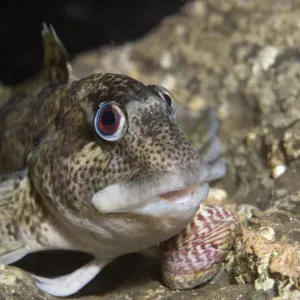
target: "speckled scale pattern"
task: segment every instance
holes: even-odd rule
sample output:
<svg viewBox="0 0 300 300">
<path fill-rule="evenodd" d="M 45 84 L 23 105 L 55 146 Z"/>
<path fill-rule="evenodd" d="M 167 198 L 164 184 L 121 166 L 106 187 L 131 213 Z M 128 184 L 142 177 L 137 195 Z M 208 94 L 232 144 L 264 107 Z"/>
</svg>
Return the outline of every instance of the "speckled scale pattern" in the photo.
<svg viewBox="0 0 300 300">
<path fill-rule="evenodd" d="M 206 206 L 201 206 L 201 207 L 195 216 L 184 230 L 179 234 L 160 244 L 160 249 L 162 268 L 163 279 L 165 284 L 170 288 L 175 289 L 184 289 L 191 288 L 206 282 L 214 276 L 219 270 L 221 266 L 220 262 L 225 258 L 233 244 L 235 232 L 237 225 L 237 221 L 235 217 L 229 210 L 219 206 Z"/>
<path fill-rule="evenodd" d="M 19 172 L 9 179 L 9 182 L 5 180 L 5 185 L 0 182 L 0 204 L 1 208 L 0 229 L 1 242 L 0 243 L 0 255 L 4 253 L 12 251 L 25 245 L 25 241 L 23 240 L 23 236 L 35 236 L 32 240 L 35 243 L 27 246 L 33 246 L 37 248 L 42 247 L 47 244 L 47 239 L 45 233 L 45 228 L 41 222 L 45 217 L 46 213 L 43 205 L 41 205 L 39 197 L 31 186 L 25 172 Z"/>
<path fill-rule="evenodd" d="M 58 208 L 75 210 L 80 208 L 81 214 L 87 216 L 92 214 L 89 201 L 93 193 L 113 183 L 154 175 L 161 172 L 173 171 L 176 166 L 187 169 L 187 176 L 191 176 L 193 170 L 197 171 L 197 165 L 200 160 L 196 151 L 187 140 L 185 135 L 170 114 L 169 109 L 162 99 L 157 98 L 155 94 L 150 88 L 135 80 L 122 75 L 108 74 L 96 74 L 74 83 L 65 91 L 66 96 L 61 99 L 54 125 L 48 127 L 48 131 L 51 136 L 51 141 L 45 137 L 38 147 L 38 154 L 33 156 L 33 179 L 40 192 L 51 199 L 61 199 Z M 89 115 L 94 116 L 100 104 L 108 100 L 112 100 L 120 105 L 127 114 L 128 129 L 127 133 L 119 143 L 108 143 L 96 137 Z M 65 208 L 61 205 L 64 200 Z"/>
</svg>

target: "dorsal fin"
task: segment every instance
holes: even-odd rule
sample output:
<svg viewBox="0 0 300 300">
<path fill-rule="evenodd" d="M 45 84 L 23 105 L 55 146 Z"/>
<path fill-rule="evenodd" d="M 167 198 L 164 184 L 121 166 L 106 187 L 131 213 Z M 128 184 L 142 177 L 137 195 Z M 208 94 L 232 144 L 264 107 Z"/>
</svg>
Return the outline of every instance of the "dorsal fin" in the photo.
<svg viewBox="0 0 300 300">
<path fill-rule="evenodd" d="M 44 58 L 42 74 L 45 81 L 53 82 L 59 84 L 64 84 L 72 80 L 72 67 L 70 61 L 69 55 L 66 49 L 58 37 L 52 25 L 47 26 L 45 22 L 43 25 L 42 35 L 44 44 Z"/>
<path fill-rule="evenodd" d="M 47 26 L 45 22 L 43 25 L 42 35 L 44 43 L 44 57 L 42 70 L 32 78 L 22 83 L 15 86 L 0 85 L 0 106 L 13 97 L 17 95 L 24 95 L 35 92 L 36 93 L 40 91 L 45 86 L 52 83 L 55 85 L 65 84 L 76 79 L 73 75 L 69 56 L 67 51 L 62 43 L 59 39 L 52 25 Z"/>
</svg>

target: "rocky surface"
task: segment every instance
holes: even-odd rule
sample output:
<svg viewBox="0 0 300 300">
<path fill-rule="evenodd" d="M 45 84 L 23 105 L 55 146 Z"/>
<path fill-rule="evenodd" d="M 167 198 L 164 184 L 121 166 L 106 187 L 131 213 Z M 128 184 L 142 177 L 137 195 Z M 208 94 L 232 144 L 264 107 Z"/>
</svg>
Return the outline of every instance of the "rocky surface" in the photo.
<svg viewBox="0 0 300 300">
<path fill-rule="evenodd" d="M 21 300 L 25 299 L 38 300 L 54 300 L 55 298 L 45 294 L 37 289 L 34 285 L 32 279 L 28 275 L 28 274 L 16 268 L 10 266 L 0 265 L 0 300 Z"/>
<path fill-rule="evenodd" d="M 234 250 L 226 262 L 227 273 L 223 271 L 210 283 L 194 290 L 179 292 L 170 291 L 161 285 L 158 262 L 140 255 L 131 255 L 114 262 L 74 299 L 125 299 L 271 299 L 275 296 L 279 299 L 299 299 L 300 269 L 300 112 L 300 24 L 299 19 L 300 1 L 294 0 L 244 0 L 209 0 L 188 2 L 180 14 L 167 18 L 152 32 L 137 42 L 118 47 L 108 47 L 82 54 L 74 60 L 75 73 L 80 77 L 93 72 L 113 72 L 126 74 L 147 83 L 159 83 L 170 89 L 178 99 L 179 119 L 197 147 L 201 141 L 201 123 L 199 119 L 199 110 L 208 105 L 215 107 L 221 123 L 221 135 L 224 155 L 228 163 L 228 175 L 216 185 L 228 193 L 227 205 L 231 205 L 239 216 L 241 228 Z M 3 288 L 7 294 L 14 286 L 8 288 L 5 280 Z M 15 276 L 16 269 L 5 268 Z M 33 297 L 38 297 L 34 288 Z"/>
<path fill-rule="evenodd" d="M 224 270 L 223 270 L 208 284 L 203 288 L 185 291 L 172 291 L 162 285 L 160 281 L 159 266 L 158 262 L 152 258 L 139 254 L 134 254 L 118 259 L 109 266 L 87 286 L 80 293 L 66 299 L 99 300 L 155 300 L 159 299 L 164 300 L 178 300 L 189 299 L 194 300 L 198 299 L 219 300 L 246 299 L 255 299 L 257 300 L 266 299 L 273 294 L 259 291 L 255 291 L 250 284 L 240 285 L 230 285 L 229 279 Z M 32 279 L 24 272 L 17 268 L 0 265 L 0 300 L 21 300 L 25 299 L 40 300 L 53 300 L 58 298 L 52 297 L 40 291 L 35 287 Z M 62 268 L 58 263 L 54 261 L 52 256 L 52 270 Z M 35 262 L 39 261 L 40 264 L 49 262 L 50 256 L 48 260 L 35 258 Z"/>
</svg>

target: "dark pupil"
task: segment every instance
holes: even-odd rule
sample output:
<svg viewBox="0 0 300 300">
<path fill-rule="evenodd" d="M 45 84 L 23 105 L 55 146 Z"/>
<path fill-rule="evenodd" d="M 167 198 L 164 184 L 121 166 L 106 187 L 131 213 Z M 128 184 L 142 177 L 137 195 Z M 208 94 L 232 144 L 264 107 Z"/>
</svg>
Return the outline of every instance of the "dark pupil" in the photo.
<svg viewBox="0 0 300 300">
<path fill-rule="evenodd" d="M 108 111 L 103 114 L 105 115 L 103 115 L 101 120 L 102 124 L 106 126 L 113 125 L 115 124 L 116 120 L 115 113 L 114 115 L 113 111 Z"/>
<path fill-rule="evenodd" d="M 172 103 L 172 101 L 169 95 L 165 94 L 163 94 L 165 100 L 170 107 Z"/>
</svg>

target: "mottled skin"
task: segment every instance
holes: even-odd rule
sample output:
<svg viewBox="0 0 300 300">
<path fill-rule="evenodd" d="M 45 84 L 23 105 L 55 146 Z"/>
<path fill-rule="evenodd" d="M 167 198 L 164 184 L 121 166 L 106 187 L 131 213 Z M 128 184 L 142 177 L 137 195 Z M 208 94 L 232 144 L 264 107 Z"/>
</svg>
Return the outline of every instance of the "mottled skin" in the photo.
<svg viewBox="0 0 300 300">
<path fill-rule="evenodd" d="M 193 185 L 200 185 L 202 173 L 209 171 L 173 117 L 170 107 L 161 99 L 153 87 L 147 86 L 129 77 L 115 74 L 94 74 L 80 80 L 73 80 L 66 52 L 53 32 L 44 30 L 45 47 L 45 67 L 37 80 L 31 82 L 30 89 L 26 84 L 17 88 L 14 97 L 0 107 L 0 205 L 3 208 L 0 215 L 0 262 L 9 263 L 19 259 L 27 253 L 44 249 L 75 249 L 93 254 L 101 268 L 110 261 L 122 254 L 143 250 L 165 240 L 183 229 L 199 208 L 200 199 L 165 212 L 163 206 L 158 215 L 152 208 L 142 214 L 130 210 L 121 213 L 102 213 L 91 202 L 93 195 L 109 186 L 120 183 L 134 190 L 135 196 L 144 195 L 166 183 L 175 176 L 182 183 L 165 191 L 178 190 Z M 127 132 L 120 141 L 110 143 L 97 135 L 93 122 L 96 113 L 101 103 L 113 101 L 119 105 L 126 117 Z M 51 294 L 66 295 L 73 293 L 86 283 L 70 289 L 67 284 L 61 282 L 56 289 L 43 288 Z M 37 82 L 33 89 L 32 82 Z"/>
<path fill-rule="evenodd" d="M 3 166 L 0 171 L 10 172 L 22 169 L 26 166 L 27 157 L 31 155 L 28 163 L 33 192 L 39 191 L 38 198 L 47 199 L 46 205 L 55 213 L 59 213 L 70 219 L 71 224 L 76 219 L 82 223 L 87 222 L 87 226 L 96 225 L 99 218 L 99 212 L 92 208 L 90 199 L 94 193 L 115 182 L 125 182 L 151 179 L 151 175 L 171 171 L 180 170 L 187 173 L 185 177 L 189 180 L 193 171 L 199 173 L 200 165 L 200 160 L 196 152 L 174 120 L 164 102 L 157 98 L 153 92 L 141 83 L 125 76 L 110 74 L 96 74 L 52 91 L 42 92 L 34 98 L 22 99 L 18 102 L 11 102 L 4 106 L 0 112 L 0 118 L 5 121 L 1 123 L 1 133 L 7 133 L 13 128 L 9 135 L 9 142 L 1 144 L 1 150 L 0 155 Z M 126 109 L 128 117 L 128 131 L 123 140 L 118 143 L 109 143 L 100 139 L 96 134 L 91 121 L 100 103 L 112 99 Z M 40 232 L 40 237 L 47 244 L 47 234 L 43 233 L 40 220 L 34 220 L 36 211 L 29 211 L 33 208 L 27 204 L 25 212 L 33 216 L 27 220 L 35 235 Z M 37 204 L 39 210 L 43 207 L 44 203 Z M 18 127 L 16 120 L 23 120 Z M 157 222 L 149 218 L 145 222 Z M 9 110 L 13 111 L 10 115 Z M 15 151 L 11 149 L 20 149 Z"/>
</svg>

